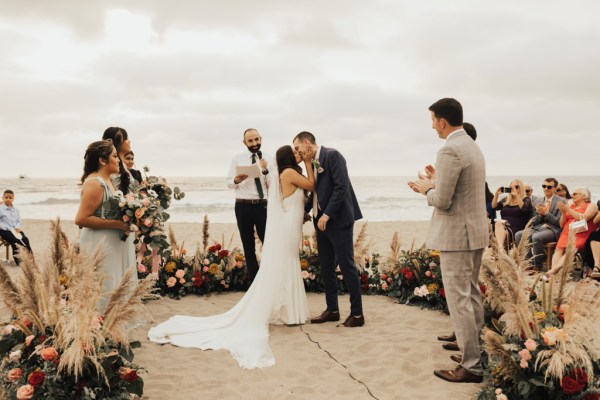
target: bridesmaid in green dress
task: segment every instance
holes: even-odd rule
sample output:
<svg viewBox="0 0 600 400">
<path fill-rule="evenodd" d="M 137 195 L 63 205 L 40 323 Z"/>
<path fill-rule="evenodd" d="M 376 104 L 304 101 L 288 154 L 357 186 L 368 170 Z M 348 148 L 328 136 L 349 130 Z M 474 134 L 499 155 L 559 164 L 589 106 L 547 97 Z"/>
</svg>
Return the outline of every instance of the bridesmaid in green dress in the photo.
<svg viewBox="0 0 600 400">
<path fill-rule="evenodd" d="M 80 205 L 74 221 L 81 228 L 80 237 L 80 252 L 92 253 L 97 247 L 102 245 L 106 247 L 106 257 L 104 261 L 103 270 L 105 275 L 104 286 L 105 293 L 109 293 L 119 285 L 123 275 L 127 271 L 129 261 L 123 248 L 124 244 L 120 236 L 128 229 L 128 225 L 120 219 L 118 201 L 114 196 L 115 190 L 110 179 L 110 175 L 119 172 L 119 158 L 116 150 L 111 141 L 102 140 L 90 144 L 85 154 L 84 172 L 81 181 L 82 188 Z M 106 305 L 107 297 L 97 306 L 101 313 Z"/>
</svg>

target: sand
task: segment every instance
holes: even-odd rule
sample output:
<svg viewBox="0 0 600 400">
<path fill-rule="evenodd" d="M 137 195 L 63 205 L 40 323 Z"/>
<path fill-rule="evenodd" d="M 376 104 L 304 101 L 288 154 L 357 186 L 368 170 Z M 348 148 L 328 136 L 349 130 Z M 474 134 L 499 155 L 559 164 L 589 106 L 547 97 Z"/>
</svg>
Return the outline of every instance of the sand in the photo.
<svg viewBox="0 0 600 400">
<path fill-rule="evenodd" d="M 170 345 L 158 345 L 148 341 L 146 335 L 148 328 L 176 314 L 200 316 L 221 313 L 232 307 L 244 293 L 229 293 L 200 297 L 192 295 L 178 301 L 166 298 L 147 303 L 154 320 L 132 332 L 132 339 L 142 341 L 142 347 L 136 351 L 136 362 L 148 370 L 143 376 L 145 383 L 145 399 L 155 400 L 172 399 L 418 399 L 470 399 L 476 394 L 479 385 L 447 383 L 435 377 L 432 370 L 453 368 L 456 364 L 449 359 L 452 352 L 444 350 L 436 339 L 437 335 L 450 333 L 452 329 L 449 317 L 439 312 L 398 304 L 393 299 L 382 296 L 363 296 L 363 304 L 366 323 L 364 327 L 353 329 L 338 327 L 332 322 L 319 325 L 288 326 L 270 326 L 270 340 L 276 359 L 275 367 L 244 371 L 226 351 L 204 351 L 178 348 Z M 393 232 L 399 231 L 403 248 L 409 248 L 413 242 L 419 246 L 425 239 L 428 222 L 414 221 L 372 222 L 367 226 L 368 239 L 373 241 L 372 250 L 386 257 Z M 30 238 L 36 257 L 43 257 L 49 244 L 49 221 L 25 220 L 22 228 Z M 179 242 L 184 241 L 189 252 L 194 251 L 196 242 L 202 240 L 202 224 L 176 222 L 173 226 Z M 220 241 L 223 236 L 235 246 L 241 245 L 235 224 L 210 224 L 211 238 Z M 325 307 L 324 294 L 308 293 L 308 299 L 311 315 L 318 315 Z M 77 240 L 79 229 L 70 221 L 63 221 L 63 228 L 71 240 Z M 349 313 L 348 296 L 342 296 L 340 304 L 342 319 Z M 4 306 L 0 306 L 0 320 L 7 320 L 10 315 Z M 13 276 L 19 276 L 19 269 L 13 265 L 7 267 Z M 305 234 L 312 234 L 312 226 L 305 224 Z M 355 236 L 362 227 L 360 222 L 355 229 Z M 4 259 L 4 247 L 0 251 L 0 259 Z"/>
</svg>

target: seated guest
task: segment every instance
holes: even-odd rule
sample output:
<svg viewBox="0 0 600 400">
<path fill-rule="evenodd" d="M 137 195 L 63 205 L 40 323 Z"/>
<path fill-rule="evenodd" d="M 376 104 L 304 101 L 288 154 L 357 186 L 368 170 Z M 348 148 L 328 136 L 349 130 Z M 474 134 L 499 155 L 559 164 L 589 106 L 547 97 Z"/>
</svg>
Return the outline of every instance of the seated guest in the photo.
<svg viewBox="0 0 600 400">
<path fill-rule="evenodd" d="M 597 231 L 592 232 L 588 238 L 585 245 L 584 260 L 589 267 L 593 267 L 592 271 L 590 276 L 595 279 L 600 279 L 600 230 L 595 230 Z M 593 222 L 596 226 L 600 226 L 600 211 L 594 216 Z M 600 199 L 597 203 L 597 207 L 600 209 Z"/>
<path fill-rule="evenodd" d="M 13 206 L 14 196 L 14 192 L 11 190 L 6 190 L 3 195 L 3 203 L 0 207 L 0 236 L 11 245 L 13 253 L 13 257 L 17 266 L 20 264 L 20 260 L 18 256 L 20 246 L 24 247 L 31 253 L 32 251 L 30 245 L 29 240 L 23 231 L 20 229 L 21 225 L 21 219 L 20 214 L 17 208 Z"/>
<path fill-rule="evenodd" d="M 525 190 L 525 195 L 529 197 L 530 197 L 532 204 L 534 204 L 537 199 L 537 197 L 533 195 L 533 190 L 530 184 L 526 183 L 524 184 Z"/>
<path fill-rule="evenodd" d="M 530 198 L 525 196 L 523 182 L 517 178 L 510 183 L 510 192 L 506 198 L 500 201 L 498 199 L 500 194 L 504 192 L 503 187 L 498 188 L 494 195 L 492 202 L 492 207 L 497 210 L 500 210 L 501 219 L 496 220 L 495 227 L 495 235 L 500 249 L 504 249 L 508 238 L 508 248 L 510 248 L 514 240 L 514 233 L 523 230 L 532 215 L 532 206 Z"/>
<path fill-rule="evenodd" d="M 565 199 L 555 194 L 558 184 L 557 179 L 549 177 L 545 179 L 542 186 L 544 197 L 537 199 L 533 204 L 533 224 L 529 239 L 532 243 L 532 247 L 531 251 L 533 268 L 540 270 L 544 264 L 546 255 L 544 251 L 544 244 L 552 242 L 556 242 L 561 232 L 559 203 L 565 203 Z M 520 243 L 523 231 L 518 231 L 515 236 L 516 244 Z"/>
<path fill-rule="evenodd" d="M 486 181 L 485 186 L 486 207 L 488 220 L 489 220 L 492 227 L 494 226 L 496 219 L 496 210 L 492 207 L 492 203 L 494 196 L 489 189 L 488 183 Z"/>
<path fill-rule="evenodd" d="M 565 185 L 561 183 L 557 185 L 556 194 L 566 199 L 567 201 L 567 205 L 570 205 L 572 202 L 572 197 L 566 185 Z"/>
<path fill-rule="evenodd" d="M 562 214 L 560 224 L 563 229 L 558 241 L 556 247 L 552 260 L 552 268 L 547 275 L 551 276 L 557 273 L 563 267 L 565 260 L 565 251 L 568 243 L 569 227 L 574 221 L 587 220 L 587 230 L 579 233 L 575 233 L 575 245 L 578 250 L 583 250 L 586 242 L 591 233 L 596 230 L 597 227 L 594 222 L 594 218 L 598 212 L 598 208 L 595 204 L 591 203 L 591 195 L 588 189 L 584 188 L 577 188 L 572 195 L 573 197 L 573 203 L 569 206 L 563 203 L 557 204 Z"/>
</svg>

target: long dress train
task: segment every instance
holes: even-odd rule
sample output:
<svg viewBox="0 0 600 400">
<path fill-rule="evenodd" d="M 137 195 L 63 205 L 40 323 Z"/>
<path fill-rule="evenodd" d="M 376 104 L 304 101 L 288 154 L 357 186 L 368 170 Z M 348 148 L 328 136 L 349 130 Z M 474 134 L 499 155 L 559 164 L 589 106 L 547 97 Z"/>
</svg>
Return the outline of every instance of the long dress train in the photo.
<svg viewBox="0 0 600 400">
<path fill-rule="evenodd" d="M 157 343 L 170 343 L 179 347 L 206 349 L 227 349 L 242 368 L 258 368 L 270 366 L 276 362 L 269 344 L 269 323 L 278 324 L 302 324 L 308 319 L 308 306 L 300 268 L 298 252 L 301 239 L 304 213 L 304 195 L 302 190 L 298 189 L 291 195 L 282 200 L 279 189 L 271 187 L 269 201 L 267 222 L 260 269 L 252 285 L 239 302 L 231 309 L 223 314 L 208 317 L 176 316 L 151 329 L 148 334 L 150 340 Z"/>
</svg>

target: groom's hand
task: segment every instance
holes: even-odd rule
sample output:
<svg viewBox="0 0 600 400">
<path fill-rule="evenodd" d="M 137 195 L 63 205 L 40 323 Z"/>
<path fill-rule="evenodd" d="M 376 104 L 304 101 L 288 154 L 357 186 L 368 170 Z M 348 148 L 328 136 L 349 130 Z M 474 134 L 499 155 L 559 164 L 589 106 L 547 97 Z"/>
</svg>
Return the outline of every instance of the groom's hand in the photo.
<svg viewBox="0 0 600 400">
<path fill-rule="evenodd" d="M 407 184 L 416 192 L 425 195 L 428 190 L 433 188 L 435 187 L 434 183 L 430 179 L 424 178 L 420 178 L 415 181 L 411 181 Z"/>
<path fill-rule="evenodd" d="M 319 230 L 324 231 L 326 230 L 326 226 L 329 219 L 329 216 L 328 216 L 324 214 L 319 219 L 317 225 Z"/>
</svg>

